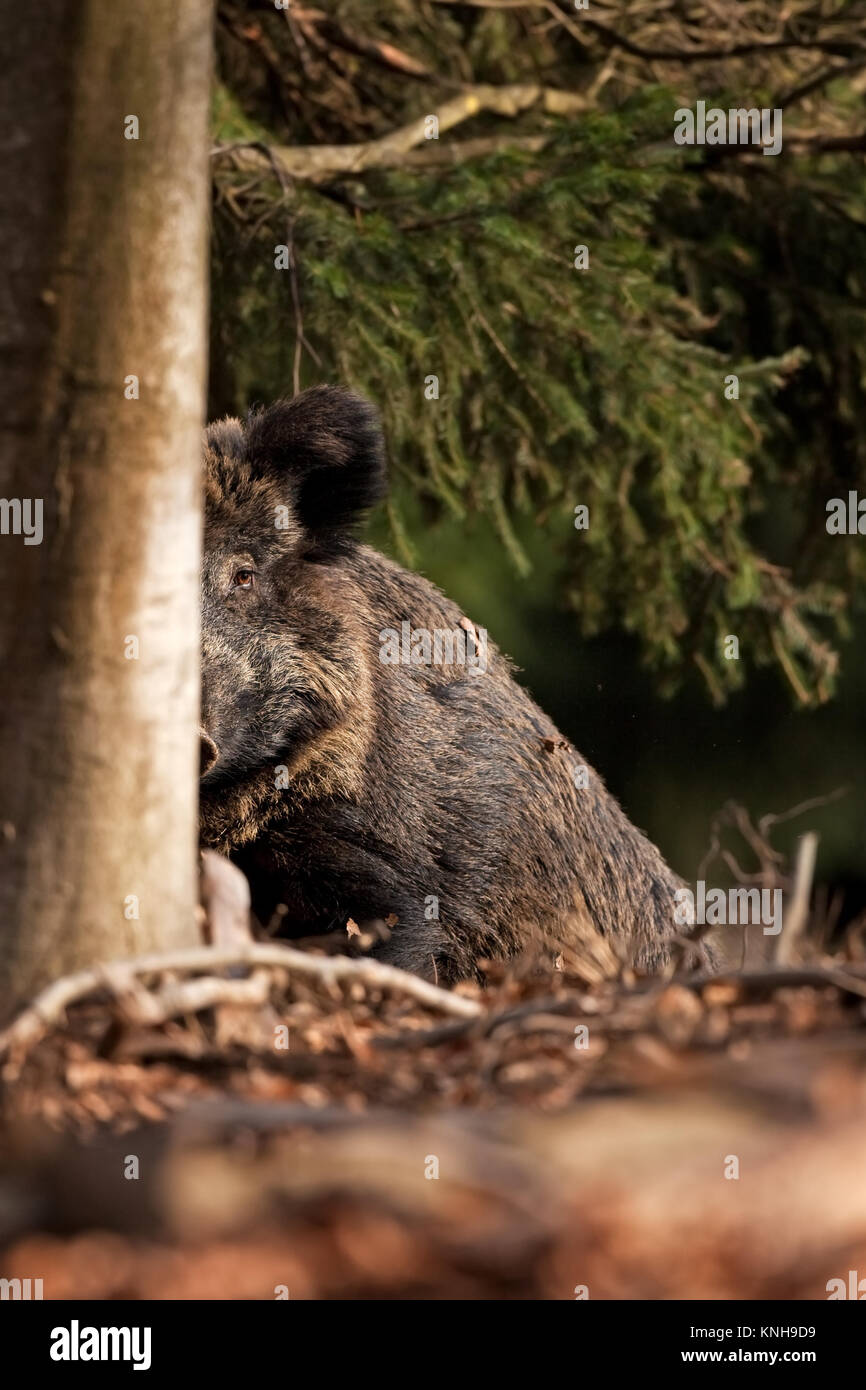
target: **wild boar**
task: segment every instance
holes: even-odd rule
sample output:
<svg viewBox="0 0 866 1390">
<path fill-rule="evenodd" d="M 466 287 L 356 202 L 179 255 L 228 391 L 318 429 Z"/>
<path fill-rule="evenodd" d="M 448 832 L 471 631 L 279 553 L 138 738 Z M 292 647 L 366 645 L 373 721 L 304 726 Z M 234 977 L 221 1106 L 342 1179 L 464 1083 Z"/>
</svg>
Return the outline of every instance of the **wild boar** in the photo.
<svg viewBox="0 0 866 1390">
<path fill-rule="evenodd" d="M 344 388 L 317 387 L 239 419 L 227 419 L 208 427 L 205 448 L 205 550 L 202 581 L 202 717 L 201 840 L 239 863 L 249 877 L 255 914 L 265 924 L 282 904 L 285 932 L 305 936 L 388 919 L 394 930 L 374 951 L 381 959 L 442 982 L 473 974 L 481 957 L 508 958 L 529 950 L 560 951 L 578 961 L 593 937 L 647 969 L 668 958 L 679 881 L 653 844 L 632 825 L 604 784 L 515 680 L 509 662 L 435 585 L 358 542 L 356 526 L 387 489 L 381 426 L 373 406 Z"/>
</svg>

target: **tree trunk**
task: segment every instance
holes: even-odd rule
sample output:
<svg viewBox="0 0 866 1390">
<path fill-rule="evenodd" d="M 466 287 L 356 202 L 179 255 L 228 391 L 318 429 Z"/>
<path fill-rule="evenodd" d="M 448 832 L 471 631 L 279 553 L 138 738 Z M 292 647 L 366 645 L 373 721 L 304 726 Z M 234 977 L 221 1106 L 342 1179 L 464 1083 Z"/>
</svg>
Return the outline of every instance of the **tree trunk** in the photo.
<svg viewBox="0 0 866 1390">
<path fill-rule="evenodd" d="M 102 960 L 190 943 L 195 937 L 200 442 L 205 386 L 208 119 L 212 40 L 211 0 L 54 0 L 35 6 L 0 0 L 3 82 L 0 86 L 0 262 L 4 270 L 0 304 L 0 797 L 0 1014 L 56 975 Z"/>
</svg>

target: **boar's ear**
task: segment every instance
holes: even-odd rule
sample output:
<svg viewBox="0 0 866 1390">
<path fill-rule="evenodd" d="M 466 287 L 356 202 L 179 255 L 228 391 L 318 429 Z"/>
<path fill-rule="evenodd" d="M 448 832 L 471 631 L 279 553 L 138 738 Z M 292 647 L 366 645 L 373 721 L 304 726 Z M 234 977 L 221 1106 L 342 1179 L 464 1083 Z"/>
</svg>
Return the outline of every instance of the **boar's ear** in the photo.
<svg viewBox="0 0 866 1390">
<path fill-rule="evenodd" d="M 253 470 L 288 482 L 298 519 L 318 543 L 326 545 L 347 537 L 354 522 L 386 492 L 386 470 L 379 414 L 370 403 L 344 388 L 321 386 L 307 390 L 291 400 L 283 400 L 251 416 L 247 424 L 246 453 Z"/>
</svg>

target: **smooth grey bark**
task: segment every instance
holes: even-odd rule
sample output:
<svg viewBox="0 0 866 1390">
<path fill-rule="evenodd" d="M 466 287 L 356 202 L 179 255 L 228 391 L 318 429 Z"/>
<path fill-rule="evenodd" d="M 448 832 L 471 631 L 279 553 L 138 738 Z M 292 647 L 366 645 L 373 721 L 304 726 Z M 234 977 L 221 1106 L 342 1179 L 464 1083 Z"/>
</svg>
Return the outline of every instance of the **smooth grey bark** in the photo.
<svg viewBox="0 0 866 1390">
<path fill-rule="evenodd" d="M 0 561 L 0 1016 L 54 976 L 103 960 L 195 942 L 200 441 L 205 395 L 206 261 L 209 187 L 208 126 L 212 47 L 212 0 L 56 0 L 30 5 L 0 1 L 0 469 Z M 15 533 L 17 501 L 43 502 L 41 544 Z M 139 139 L 124 138 L 130 115 L 138 118 Z M 139 399 L 126 399 L 130 376 L 138 377 Z"/>
</svg>

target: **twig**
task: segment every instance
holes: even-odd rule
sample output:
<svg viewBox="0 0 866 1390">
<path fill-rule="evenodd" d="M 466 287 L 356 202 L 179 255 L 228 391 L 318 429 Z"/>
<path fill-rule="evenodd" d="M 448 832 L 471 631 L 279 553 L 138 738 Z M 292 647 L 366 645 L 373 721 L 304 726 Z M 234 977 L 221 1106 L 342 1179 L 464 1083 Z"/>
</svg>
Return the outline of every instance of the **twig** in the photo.
<svg viewBox="0 0 866 1390">
<path fill-rule="evenodd" d="M 334 45 L 347 51 L 370 59 L 387 70 L 420 80 L 431 80 L 435 75 L 428 67 L 402 50 L 385 41 L 373 39 L 358 31 L 347 29 L 326 14 L 314 15 L 310 13 L 305 23 L 324 25 L 326 35 Z"/>
<path fill-rule="evenodd" d="M 805 929 L 808 919 L 810 898 L 819 836 L 814 832 L 808 832 L 800 838 L 795 868 L 793 890 L 789 907 L 785 914 L 781 933 L 776 944 L 776 959 L 779 964 L 790 964 L 796 953 L 796 946 Z"/>
<path fill-rule="evenodd" d="M 294 240 L 294 221 L 290 217 L 287 231 L 290 283 L 295 325 L 295 341 L 293 361 L 293 395 L 298 396 L 300 392 L 300 374 L 304 337 L 302 308 L 301 308 Z"/>
<path fill-rule="evenodd" d="M 181 982 L 169 981 L 156 993 L 139 989 L 127 1002 L 123 1000 L 123 1009 L 130 1022 L 149 1027 L 155 1027 L 175 1018 L 223 1005 L 234 1007 L 259 1007 L 268 1001 L 272 980 L 268 970 L 257 970 L 247 979 L 242 980 L 207 977 Z"/>
<path fill-rule="evenodd" d="M 561 995 L 544 996 L 517 1006 L 510 1005 L 481 1017 L 446 1023 L 431 1029 L 404 1031 L 396 1035 L 383 1035 L 373 1039 L 373 1047 L 389 1050 L 399 1048 L 416 1049 L 465 1038 L 487 1038 L 502 1026 L 526 1021 L 537 1015 L 563 1015 L 572 1018 L 586 1015 L 586 991 Z M 594 1025 L 599 1017 L 593 1013 L 592 1017 Z"/>
<path fill-rule="evenodd" d="M 849 794 L 849 787 L 840 787 L 828 794 L 810 798 L 781 813 L 768 813 L 761 817 L 758 823 L 759 834 L 767 837 L 770 827 L 782 823 L 798 816 L 810 810 L 822 808 Z"/>
<path fill-rule="evenodd" d="M 866 66 L 866 60 L 858 57 L 845 64 L 828 67 L 822 67 L 799 85 L 775 98 L 771 104 L 786 110 L 791 106 L 820 88 L 828 82 L 850 74 Z"/>
<path fill-rule="evenodd" d="M 139 976 L 167 972 L 211 972 L 241 965 L 287 970 L 327 985 L 349 981 L 406 994 L 425 1005 L 460 1018 L 475 1018 L 483 1012 L 480 1003 L 443 989 L 389 965 L 374 960 L 314 956 L 283 945 L 254 943 L 227 948 L 202 947 L 108 963 L 53 981 L 0 1035 L 0 1057 L 13 1046 L 27 1045 L 42 1036 L 47 1029 L 61 1019 L 67 1007 L 104 988 L 118 995 L 126 992 Z"/>
<path fill-rule="evenodd" d="M 778 38 L 754 37 L 734 44 L 688 49 L 647 47 L 587 16 L 576 22 L 567 23 L 563 14 L 552 0 L 432 0 L 435 4 L 455 6 L 465 4 L 475 8 L 498 10 L 518 10 L 528 8 L 543 8 L 562 23 L 575 38 L 582 42 L 581 27 L 596 33 L 607 46 L 621 49 L 631 56 L 651 61 L 690 62 L 746 56 L 757 53 L 790 50 L 816 50 L 845 56 L 862 51 L 863 43 L 856 40 L 837 40 L 825 37 L 785 34 Z"/>
</svg>

